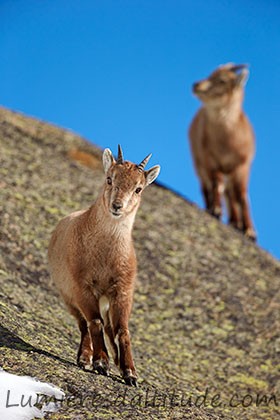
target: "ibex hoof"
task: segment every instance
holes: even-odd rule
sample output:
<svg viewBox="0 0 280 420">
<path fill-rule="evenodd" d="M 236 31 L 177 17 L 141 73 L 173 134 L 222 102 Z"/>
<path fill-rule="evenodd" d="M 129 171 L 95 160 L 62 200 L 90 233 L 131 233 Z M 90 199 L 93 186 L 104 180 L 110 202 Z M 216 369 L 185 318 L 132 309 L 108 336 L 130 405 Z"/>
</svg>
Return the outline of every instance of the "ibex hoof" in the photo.
<svg viewBox="0 0 280 420">
<path fill-rule="evenodd" d="M 220 208 L 216 208 L 214 209 L 208 210 L 208 213 L 215 218 L 219 220 L 221 219 L 222 213 L 221 209 Z"/>
<path fill-rule="evenodd" d="M 77 359 L 77 363 L 78 367 L 84 370 L 92 370 L 92 357 L 85 357 L 81 356 Z"/>
<path fill-rule="evenodd" d="M 249 228 L 244 232 L 244 233 L 246 237 L 254 242 L 256 242 L 257 238 L 256 233 L 254 230 L 255 229 Z"/>
<path fill-rule="evenodd" d="M 125 380 L 126 385 L 137 387 L 138 387 L 137 378 L 133 377 L 126 377 L 124 378 Z"/>
<path fill-rule="evenodd" d="M 126 385 L 137 387 L 138 387 L 137 378 L 134 374 L 133 376 L 131 369 L 127 370 L 126 371 L 123 377 L 125 377 L 124 378 Z"/>
<path fill-rule="evenodd" d="M 101 359 L 102 360 L 97 360 L 94 362 L 93 363 L 93 368 L 97 373 L 102 375 L 107 376 L 109 375 L 109 368 L 108 364 L 105 360 Z"/>
</svg>

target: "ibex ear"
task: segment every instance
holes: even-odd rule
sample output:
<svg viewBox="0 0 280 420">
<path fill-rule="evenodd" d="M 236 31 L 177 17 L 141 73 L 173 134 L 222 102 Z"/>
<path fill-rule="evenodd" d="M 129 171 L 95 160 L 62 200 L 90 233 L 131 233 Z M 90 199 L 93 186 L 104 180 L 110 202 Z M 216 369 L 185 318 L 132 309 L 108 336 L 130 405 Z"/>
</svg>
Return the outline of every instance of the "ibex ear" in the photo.
<svg viewBox="0 0 280 420">
<path fill-rule="evenodd" d="M 145 171 L 146 183 L 146 185 L 148 185 L 152 183 L 158 176 L 160 172 L 160 167 L 158 164 L 147 171 Z"/>
<path fill-rule="evenodd" d="M 115 161 L 114 157 L 110 149 L 108 148 L 106 148 L 103 153 L 103 165 L 105 173 L 107 173 L 110 168 Z"/>
</svg>

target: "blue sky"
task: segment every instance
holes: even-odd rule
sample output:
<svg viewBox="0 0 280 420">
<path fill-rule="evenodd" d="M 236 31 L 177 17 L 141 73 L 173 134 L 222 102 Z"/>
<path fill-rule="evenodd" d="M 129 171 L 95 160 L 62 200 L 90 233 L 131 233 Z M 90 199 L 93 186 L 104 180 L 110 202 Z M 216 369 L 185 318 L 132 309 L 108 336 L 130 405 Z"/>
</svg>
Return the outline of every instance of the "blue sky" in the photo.
<svg viewBox="0 0 280 420">
<path fill-rule="evenodd" d="M 246 88 L 245 109 L 255 129 L 257 150 L 251 173 L 250 194 L 253 218 L 258 234 L 258 243 L 279 258 L 280 210 L 279 178 L 280 170 L 280 119 L 279 90 L 280 52 L 280 2 L 276 0 L 183 0 L 110 0 L 0 0 L 0 48 L 1 54 L 0 103 L 5 106 L 73 130 L 102 147 L 110 147 L 115 153 L 120 142 L 126 158 L 138 162 L 150 152 L 154 153 L 150 165 L 158 163 L 162 166 L 160 181 L 199 205 L 203 206 L 198 180 L 194 171 L 187 138 L 187 128 L 200 103 L 191 93 L 191 83 L 206 76 L 219 65 L 230 61 L 250 64 L 250 75 Z"/>
</svg>

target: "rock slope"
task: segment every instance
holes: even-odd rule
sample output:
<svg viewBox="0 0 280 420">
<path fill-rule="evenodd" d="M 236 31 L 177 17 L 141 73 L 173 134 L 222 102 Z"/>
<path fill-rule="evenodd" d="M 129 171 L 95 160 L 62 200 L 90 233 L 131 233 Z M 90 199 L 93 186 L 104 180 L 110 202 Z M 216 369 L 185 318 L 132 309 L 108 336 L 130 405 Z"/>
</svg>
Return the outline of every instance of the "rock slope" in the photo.
<svg viewBox="0 0 280 420">
<path fill-rule="evenodd" d="M 100 165 L 101 151 L 73 133 L 2 108 L 0 112 L 0 335 L 1 366 L 11 373 L 31 375 L 62 388 L 68 394 L 59 413 L 50 417 L 56 419 L 237 419 L 278 419 L 280 414 L 279 364 L 280 342 L 280 313 L 279 262 L 227 226 L 221 224 L 187 201 L 159 185 L 153 185 L 145 191 L 135 225 L 134 236 L 138 258 L 139 272 L 133 312 L 130 324 L 135 360 L 139 376 L 139 389 L 126 387 L 113 366 L 110 378 L 79 370 L 75 363 L 79 335 L 75 322 L 67 312 L 49 277 L 46 260 L 46 250 L 51 233 L 58 220 L 70 212 L 89 206 L 96 197 L 104 178 Z M 92 164 L 88 167 L 76 160 L 72 150 L 80 152 L 83 157 L 90 153 Z M 130 161 L 134 156 L 126 156 Z"/>
</svg>

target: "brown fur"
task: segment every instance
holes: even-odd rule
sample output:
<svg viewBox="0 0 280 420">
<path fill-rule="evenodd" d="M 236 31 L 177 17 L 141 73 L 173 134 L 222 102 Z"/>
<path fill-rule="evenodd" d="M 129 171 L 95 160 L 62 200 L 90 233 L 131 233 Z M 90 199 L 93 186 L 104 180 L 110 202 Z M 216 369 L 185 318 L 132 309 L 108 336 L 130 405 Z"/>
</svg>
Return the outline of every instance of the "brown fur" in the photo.
<svg viewBox="0 0 280 420">
<path fill-rule="evenodd" d="M 245 235 L 254 240 L 256 236 L 250 215 L 247 190 L 251 163 L 254 156 L 254 136 L 252 127 L 242 108 L 245 82 L 248 72 L 244 65 L 237 66 L 230 63 L 218 68 L 206 79 L 194 84 L 193 91 L 202 101 L 203 105 L 195 116 L 190 127 L 189 134 L 192 154 L 196 170 L 200 180 L 206 208 L 211 214 L 219 218 L 222 212 L 221 207 L 221 198 L 224 189 L 227 202 L 230 223 L 236 228 L 243 231 Z"/>
<path fill-rule="evenodd" d="M 53 234 L 50 242 L 48 254 L 51 275 L 61 294 L 69 310 L 77 319 L 81 335 L 81 341 L 77 359 L 79 365 L 86 369 L 92 367 L 100 373 L 108 375 L 109 361 L 108 349 L 110 349 L 115 363 L 119 368 L 127 384 L 137 385 L 136 380 L 137 376 L 132 355 L 128 324 L 132 306 L 135 279 L 136 275 L 136 260 L 132 237 L 132 229 L 135 216 L 140 203 L 141 194 L 144 188 L 155 179 L 159 171 L 158 165 L 148 171 L 139 170 L 138 166 L 130 162 L 116 163 L 110 151 L 106 149 L 104 153 L 104 167 L 107 175 L 107 179 L 99 196 L 96 201 L 89 209 L 76 212 L 71 214 L 60 221 Z"/>
</svg>

